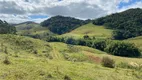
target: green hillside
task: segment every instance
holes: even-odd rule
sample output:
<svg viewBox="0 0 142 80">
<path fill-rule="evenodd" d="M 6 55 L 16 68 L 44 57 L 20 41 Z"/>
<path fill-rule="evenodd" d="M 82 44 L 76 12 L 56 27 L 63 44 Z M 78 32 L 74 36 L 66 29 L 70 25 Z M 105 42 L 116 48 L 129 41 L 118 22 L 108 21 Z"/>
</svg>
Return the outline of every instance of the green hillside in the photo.
<svg viewBox="0 0 142 80">
<path fill-rule="evenodd" d="M 126 39 L 139 36 L 142 36 L 142 10 L 141 8 L 137 8 L 135 9 L 131 9 L 118 13 L 113 14 L 103 17 L 97 19 L 93 21 L 93 24 L 98 25 L 103 25 L 107 28 L 112 29 L 116 30 L 115 31 L 113 34 L 114 39 L 123 40 L 121 39 Z"/>
<path fill-rule="evenodd" d="M 42 22 L 41 23 L 42 26 L 44 27 L 48 27 L 50 31 L 52 31 L 54 33 L 59 34 L 63 34 L 71 31 L 81 26 L 82 25 L 86 24 L 86 22 L 87 24 L 89 20 L 86 21 L 77 19 L 75 18 L 69 17 L 59 16 L 56 16 L 52 17 Z"/>
<path fill-rule="evenodd" d="M 45 27 L 41 27 L 39 24 L 32 22 L 24 22 L 26 23 L 22 23 L 15 26 L 17 30 L 17 34 L 19 35 L 26 36 L 34 37 L 32 38 L 44 39 L 50 35 L 55 35 L 53 33 L 49 31 L 49 29 Z"/>
<path fill-rule="evenodd" d="M 102 38 L 111 38 L 112 32 L 112 30 L 108 29 L 104 29 L 106 28 L 102 26 L 98 26 L 91 24 L 93 23 L 89 23 L 89 24 L 84 25 L 68 33 L 62 35 L 62 36 L 66 36 L 79 37 L 84 37 L 82 36 L 87 35 L 91 37 Z"/>
<path fill-rule="evenodd" d="M 1 68 L 0 75 L 0 80 L 95 80 L 93 79 L 100 80 L 141 80 L 142 76 L 141 70 L 140 66 L 136 66 L 142 64 L 142 59 L 140 58 L 132 58 L 118 57 L 106 54 L 106 53 L 95 49 L 83 46 L 78 46 L 68 45 L 63 43 L 53 42 L 47 42 L 40 40 L 27 37 L 20 36 L 14 35 L 0 35 L 0 52 L 1 50 L 0 59 L 0 70 Z M 101 60 L 103 56 L 108 56 L 115 60 L 116 62 L 116 68 L 111 68 L 103 67 L 101 64 Z M 127 63 L 134 67 L 130 68 L 126 68 L 126 63 Z M 133 64 L 130 63 L 135 63 Z"/>
</svg>

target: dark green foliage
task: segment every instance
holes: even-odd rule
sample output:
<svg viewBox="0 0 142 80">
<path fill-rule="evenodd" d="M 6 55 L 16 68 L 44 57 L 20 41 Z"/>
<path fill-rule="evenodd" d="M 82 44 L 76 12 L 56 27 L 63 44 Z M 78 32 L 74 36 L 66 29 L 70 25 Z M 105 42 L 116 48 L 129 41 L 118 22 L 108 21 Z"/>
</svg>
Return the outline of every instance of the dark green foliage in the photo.
<svg viewBox="0 0 142 80">
<path fill-rule="evenodd" d="M 4 61 L 2 62 L 7 65 L 11 63 L 8 58 L 9 57 L 5 57 Z"/>
<path fill-rule="evenodd" d="M 16 32 L 16 28 L 10 25 L 5 21 L 0 20 L 0 34 L 15 34 Z"/>
<path fill-rule="evenodd" d="M 42 22 L 41 25 L 45 27 L 48 27 L 50 30 L 51 31 L 54 33 L 59 34 L 61 34 L 72 31 L 74 29 L 79 27 L 80 26 L 89 22 L 89 20 L 85 21 L 73 18 L 69 17 L 57 16 L 53 17 L 51 17 L 51 18 Z"/>
<path fill-rule="evenodd" d="M 105 50 L 107 43 L 106 45 L 106 40 L 96 40 L 95 42 L 94 40 L 92 47 L 98 49 L 102 51 L 104 51 L 104 48 Z"/>
<path fill-rule="evenodd" d="M 103 57 L 102 61 L 102 65 L 106 67 L 113 68 L 115 67 L 115 61 L 112 59 L 108 57 Z"/>
<path fill-rule="evenodd" d="M 62 42 L 73 45 L 78 45 L 91 47 L 99 50 L 104 51 L 113 55 L 125 57 L 137 57 L 141 56 L 141 54 L 138 48 L 133 44 L 121 42 L 117 42 L 110 40 L 112 41 L 107 40 L 95 39 L 96 40 L 92 39 L 88 40 L 84 39 L 76 39 L 72 38 L 68 37 L 70 38 L 56 37 L 52 37 L 47 41 L 54 42 Z"/>
<path fill-rule="evenodd" d="M 113 55 L 127 57 L 139 57 L 141 54 L 138 48 L 136 48 L 134 44 L 127 43 L 121 42 L 112 42 L 114 43 L 110 43 L 105 50 L 107 52 Z"/>
<path fill-rule="evenodd" d="M 88 35 L 84 35 L 83 38 L 87 40 L 87 39 L 90 40 L 91 39 Z"/>
<path fill-rule="evenodd" d="M 118 40 L 130 38 L 138 36 L 141 36 L 142 34 L 142 9 L 136 8 L 138 9 L 130 9 L 126 11 L 119 13 L 114 14 L 104 17 L 97 19 L 93 21 L 93 24 L 98 25 L 105 25 L 107 28 L 117 30 L 112 34 L 114 34 L 113 37 L 114 39 L 118 39 Z"/>
<path fill-rule="evenodd" d="M 69 76 L 65 75 L 64 78 L 64 80 L 71 80 L 71 78 Z"/>
</svg>

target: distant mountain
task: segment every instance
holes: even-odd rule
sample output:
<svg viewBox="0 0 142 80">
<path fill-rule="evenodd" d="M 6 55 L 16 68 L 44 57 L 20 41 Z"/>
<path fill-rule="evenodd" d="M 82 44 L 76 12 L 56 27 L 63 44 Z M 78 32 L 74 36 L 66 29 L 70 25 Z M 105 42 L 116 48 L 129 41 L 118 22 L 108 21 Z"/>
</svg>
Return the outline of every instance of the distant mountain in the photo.
<svg viewBox="0 0 142 80">
<path fill-rule="evenodd" d="M 32 21 L 25 21 L 27 22 L 23 22 L 16 25 L 25 24 L 39 24 Z"/>
<path fill-rule="evenodd" d="M 116 13 L 111 15 L 109 15 L 105 17 L 99 18 L 93 21 L 93 24 L 98 25 L 104 25 L 108 28 L 116 30 L 114 33 L 114 38 L 117 39 L 125 39 L 133 37 L 140 36 L 142 35 L 142 9 L 138 8 L 134 9 L 130 9 L 120 13 Z"/>
<path fill-rule="evenodd" d="M 83 25 L 89 22 L 89 20 L 86 21 L 77 19 L 71 17 L 57 16 L 53 16 L 55 17 L 51 17 L 51 18 L 46 20 L 41 23 L 42 26 L 50 28 L 49 29 L 49 30 L 57 34 L 62 34 L 72 31 L 72 30 L 77 28 L 81 26 L 82 25 Z"/>
</svg>

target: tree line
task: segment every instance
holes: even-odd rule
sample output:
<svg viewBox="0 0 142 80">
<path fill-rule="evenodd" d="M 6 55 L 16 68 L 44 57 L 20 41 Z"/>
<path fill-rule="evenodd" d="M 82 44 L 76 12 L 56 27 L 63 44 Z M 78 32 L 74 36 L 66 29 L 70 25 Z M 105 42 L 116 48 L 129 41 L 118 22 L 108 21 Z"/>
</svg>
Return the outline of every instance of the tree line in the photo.
<svg viewBox="0 0 142 80">
<path fill-rule="evenodd" d="M 134 37 L 138 36 L 142 36 L 142 9 L 138 8 L 134 9 L 130 9 L 126 11 L 120 13 L 116 13 L 111 15 L 109 15 L 105 17 L 99 18 L 93 21 L 93 24 L 98 25 L 103 25 L 107 28 L 112 29 L 114 29 L 113 36 L 114 39 L 116 39 L 120 40 Z"/>
<path fill-rule="evenodd" d="M 109 53 L 107 54 L 117 55 L 115 56 L 130 57 L 139 57 L 141 56 L 141 52 L 134 44 L 130 43 L 123 42 L 121 41 L 117 41 L 109 40 L 99 39 L 85 38 L 85 37 L 81 39 L 75 39 L 71 37 L 52 37 L 52 36 L 46 41 L 53 42 L 62 42 L 73 45 L 77 45 L 86 46 L 100 50 Z"/>
</svg>

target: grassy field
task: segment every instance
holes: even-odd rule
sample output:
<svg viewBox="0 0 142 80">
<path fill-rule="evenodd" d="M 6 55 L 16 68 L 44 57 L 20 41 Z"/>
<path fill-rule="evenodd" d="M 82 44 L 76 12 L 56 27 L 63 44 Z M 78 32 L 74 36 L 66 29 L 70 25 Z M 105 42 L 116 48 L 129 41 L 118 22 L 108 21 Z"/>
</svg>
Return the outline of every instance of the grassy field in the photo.
<svg viewBox="0 0 142 80">
<path fill-rule="evenodd" d="M 27 37 L 23 37 L 15 35 L 0 35 L 0 71 L 0 80 L 141 80 L 142 78 L 142 69 L 130 69 L 124 68 L 119 66 L 122 62 L 131 63 L 131 62 L 139 64 L 139 65 L 142 64 L 142 59 L 136 58 L 130 58 L 120 57 L 109 55 L 106 53 L 95 49 L 83 46 L 78 46 L 68 45 L 63 43 L 55 42 L 48 43 L 40 40 Z M 115 68 L 111 68 L 103 67 L 101 64 L 101 60 L 103 56 L 108 56 L 115 60 L 116 62 L 116 66 Z M 6 60 L 9 61 L 9 65 L 5 62 Z"/>
<path fill-rule="evenodd" d="M 92 37 L 95 36 L 93 37 L 100 38 L 111 38 L 112 32 L 112 30 L 108 29 L 106 29 L 102 26 L 98 26 L 94 25 L 91 23 L 84 25 L 68 33 L 62 35 L 62 36 L 66 36 L 79 37 L 79 38 L 85 36 L 83 35 L 88 35 Z"/>
</svg>

